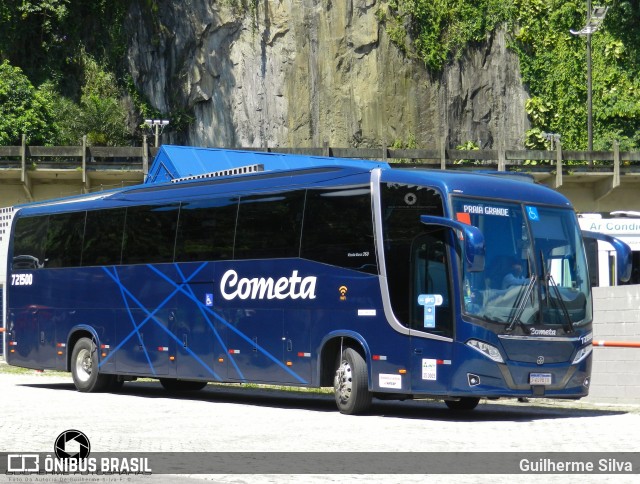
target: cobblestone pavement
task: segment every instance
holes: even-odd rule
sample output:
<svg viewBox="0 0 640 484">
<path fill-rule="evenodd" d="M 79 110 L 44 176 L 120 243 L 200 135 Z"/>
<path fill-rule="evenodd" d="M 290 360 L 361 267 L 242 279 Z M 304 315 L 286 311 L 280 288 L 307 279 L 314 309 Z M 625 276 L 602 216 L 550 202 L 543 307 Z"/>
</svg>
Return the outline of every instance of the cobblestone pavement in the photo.
<svg viewBox="0 0 640 484">
<path fill-rule="evenodd" d="M 76 429 L 88 435 L 92 452 L 393 452 L 399 455 L 408 452 L 486 452 L 490 453 L 521 452 L 640 452 L 640 406 L 618 406 L 544 401 L 523 403 L 512 400 L 484 403 L 472 412 L 463 414 L 451 412 L 440 402 L 377 402 L 370 414 L 363 416 L 345 416 L 337 412 L 331 395 L 280 391 L 234 386 L 208 385 L 205 390 L 179 397 L 170 396 L 155 382 L 127 382 L 119 393 L 86 394 L 75 391 L 70 376 L 44 373 L 8 374 L 0 367 L 0 452 L 52 452 L 55 438 L 65 430 Z M 421 475 L 347 475 L 185 475 L 178 476 L 156 475 L 133 478 L 136 482 L 196 482 L 204 480 L 227 483 L 258 482 L 274 483 L 371 481 L 376 482 L 514 482 L 538 482 L 541 476 L 467 475 L 433 475 L 427 479 Z M 637 482 L 638 468 L 635 475 L 544 475 L 546 482 L 569 482 L 578 478 L 583 482 Z M 29 480 L 0 476 L 0 482 L 33 482 Z M 54 482 L 97 482 L 68 477 Z"/>
</svg>

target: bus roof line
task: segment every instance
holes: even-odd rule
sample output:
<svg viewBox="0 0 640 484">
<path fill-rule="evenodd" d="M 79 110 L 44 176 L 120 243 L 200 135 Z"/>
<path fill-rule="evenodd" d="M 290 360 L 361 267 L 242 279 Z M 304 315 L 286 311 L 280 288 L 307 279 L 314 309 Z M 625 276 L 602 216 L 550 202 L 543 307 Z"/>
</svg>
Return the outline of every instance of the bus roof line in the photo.
<svg viewBox="0 0 640 484">
<path fill-rule="evenodd" d="M 122 199 L 128 196 L 142 194 L 150 192 L 155 193 L 166 190 L 178 190 L 184 188 L 193 189 L 191 188 L 209 187 L 215 185 L 235 184 L 250 181 L 260 181 L 280 178 L 284 180 L 305 175 L 315 175 L 330 174 L 333 176 L 324 178 L 323 177 L 322 182 L 370 172 L 372 170 L 357 170 L 353 168 L 336 165 L 332 166 L 316 167 L 286 171 L 278 171 L 272 172 L 266 171 L 256 172 L 248 174 L 233 176 L 207 178 L 201 179 L 197 178 L 176 183 L 155 183 L 138 185 L 129 187 L 112 194 L 108 199 L 117 200 Z M 291 187 L 294 185 L 288 182 L 287 186 Z M 277 188 L 276 184 L 271 188 Z"/>
</svg>

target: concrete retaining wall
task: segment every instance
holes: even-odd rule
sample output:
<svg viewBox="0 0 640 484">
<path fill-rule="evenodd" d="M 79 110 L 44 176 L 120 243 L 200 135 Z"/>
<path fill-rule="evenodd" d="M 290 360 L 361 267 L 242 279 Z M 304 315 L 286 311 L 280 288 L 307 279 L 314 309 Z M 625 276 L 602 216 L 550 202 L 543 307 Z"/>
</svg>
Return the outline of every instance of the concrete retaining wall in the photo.
<svg viewBox="0 0 640 484">
<path fill-rule="evenodd" d="M 640 348 L 624 348 L 596 347 L 598 340 L 613 341 L 625 341 L 640 342 L 640 285 L 626 286 L 602 287 L 594 288 L 594 352 L 593 377 L 589 396 L 586 400 L 594 402 L 621 403 L 640 403 Z"/>
</svg>

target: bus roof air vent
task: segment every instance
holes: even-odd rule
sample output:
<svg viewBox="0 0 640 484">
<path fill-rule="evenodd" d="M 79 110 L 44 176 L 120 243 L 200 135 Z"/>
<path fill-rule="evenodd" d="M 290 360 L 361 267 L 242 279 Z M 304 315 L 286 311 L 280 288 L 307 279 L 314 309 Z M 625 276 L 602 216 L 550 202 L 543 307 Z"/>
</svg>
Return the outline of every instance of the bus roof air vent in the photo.
<svg viewBox="0 0 640 484">
<path fill-rule="evenodd" d="M 221 177 L 241 175 L 265 171 L 264 170 L 264 164 L 254 164 L 250 165 L 232 168 L 208 173 L 177 178 L 171 180 L 172 183 L 178 183 L 183 181 L 204 179 Z"/>
</svg>

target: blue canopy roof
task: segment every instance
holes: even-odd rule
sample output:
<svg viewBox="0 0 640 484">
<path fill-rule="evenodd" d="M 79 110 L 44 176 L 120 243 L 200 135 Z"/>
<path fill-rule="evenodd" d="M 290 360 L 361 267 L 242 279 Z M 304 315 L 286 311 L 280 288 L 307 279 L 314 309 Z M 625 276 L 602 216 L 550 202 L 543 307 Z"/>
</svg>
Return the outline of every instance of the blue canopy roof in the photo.
<svg viewBox="0 0 640 484">
<path fill-rule="evenodd" d="M 358 167 L 368 169 L 379 167 L 389 168 L 388 163 L 363 160 L 335 159 L 335 158 L 285 154 L 266 152 L 258 152 L 211 148 L 205 148 L 169 145 L 163 145 L 156 156 L 145 181 L 145 184 L 169 182 L 175 179 L 187 177 L 193 177 L 226 170 L 230 170 L 253 165 L 260 165 L 263 171 L 275 171 L 306 168 L 319 166 L 336 165 Z"/>
</svg>

